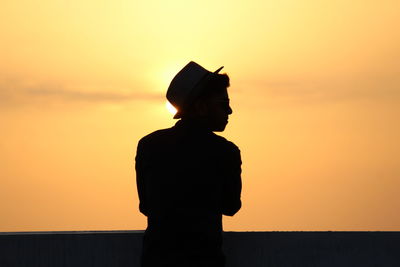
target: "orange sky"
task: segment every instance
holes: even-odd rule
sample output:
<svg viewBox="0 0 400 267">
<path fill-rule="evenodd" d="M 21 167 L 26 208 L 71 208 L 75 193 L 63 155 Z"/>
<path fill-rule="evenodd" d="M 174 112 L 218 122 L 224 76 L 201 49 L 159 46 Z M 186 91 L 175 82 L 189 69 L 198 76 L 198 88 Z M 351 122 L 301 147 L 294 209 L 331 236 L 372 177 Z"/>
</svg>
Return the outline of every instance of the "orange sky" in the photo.
<svg viewBox="0 0 400 267">
<path fill-rule="evenodd" d="M 137 140 L 151 131 L 173 125 L 174 121 L 165 107 L 165 92 L 171 79 L 188 61 L 193 60 L 213 71 L 222 65 L 231 78 L 230 94 L 234 111 L 227 129 L 222 135 L 236 143 L 242 151 L 243 165 L 243 208 L 236 216 L 224 219 L 225 230 L 400 230 L 400 140 L 400 30 L 400 2 L 396 0 L 313 1 L 309 0 L 253 1 L 132 1 L 113 0 L 63 1 L 43 0 L 39 2 L 16 0 L 3 3 L 0 14 L 0 231 L 145 229 L 145 217 L 139 213 L 133 164 Z"/>
</svg>

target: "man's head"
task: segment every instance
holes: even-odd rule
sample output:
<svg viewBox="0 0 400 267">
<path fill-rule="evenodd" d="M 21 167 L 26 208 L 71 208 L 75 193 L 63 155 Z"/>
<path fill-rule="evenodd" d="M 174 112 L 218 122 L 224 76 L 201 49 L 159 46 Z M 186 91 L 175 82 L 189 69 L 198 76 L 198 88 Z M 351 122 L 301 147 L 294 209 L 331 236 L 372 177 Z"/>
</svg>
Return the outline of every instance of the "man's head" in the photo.
<svg viewBox="0 0 400 267">
<path fill-rule="evenodd" d="M 232 112 L 229 101 L 227 90 L 229 86 L 229 77 L 225 74 L 218 74 L 222 67 L 213 73 L 205 69 L 201 66 L 194 62 L 190 62 L 175 76 L 170 85 L 167 92 L 167 99 L 176 107 L 178 111 L 174 118 L 192 119 L 200 121 L 213 131 L 223 131 L 227 123 L 228 117 Z"/>
</svg>

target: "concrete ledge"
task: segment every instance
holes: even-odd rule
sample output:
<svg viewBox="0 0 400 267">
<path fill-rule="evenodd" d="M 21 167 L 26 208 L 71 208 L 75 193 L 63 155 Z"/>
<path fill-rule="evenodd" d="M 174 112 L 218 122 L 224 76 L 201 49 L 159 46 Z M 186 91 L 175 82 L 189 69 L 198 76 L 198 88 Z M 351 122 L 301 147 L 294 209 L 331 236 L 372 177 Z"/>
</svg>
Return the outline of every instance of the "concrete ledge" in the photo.
<svg viewBox="0 0 400 267">
<path fill-rule="evenodd" d="M 280 266 L 284 267 L 307 266 L 319 266 L 328 267 L 332 266 L 349 267 L 360 266 L 364 267 L 375 266 L 387 266 L 400 267 L 400 232 L 224 232 L 224 248 L 227 258 L 227 267 L 243 267 Z M 82 231 L 77 232 L 34 232 L 0 233 L 0 267 L 56 267 L 60 266 L 67 267 L 91 266 L 96 267 L 117 266 L 126 267 L 139 266 L 139 261 L 143 231 Z"/>
</svg>

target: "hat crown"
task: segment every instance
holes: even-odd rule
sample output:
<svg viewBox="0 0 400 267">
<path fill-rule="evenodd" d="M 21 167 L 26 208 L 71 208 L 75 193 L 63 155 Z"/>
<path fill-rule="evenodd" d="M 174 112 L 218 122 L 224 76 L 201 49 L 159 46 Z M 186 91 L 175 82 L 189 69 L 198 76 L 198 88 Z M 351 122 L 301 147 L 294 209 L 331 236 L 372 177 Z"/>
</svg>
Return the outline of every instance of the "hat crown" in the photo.
<svg viewBox="0 0 400 267">
<path fill-rule="evenodd" d="M 178 113 L 176 114 L 174 118 L 180 118 L 180 112 L 183 108 L 191 103 L 199 94 L 203 89 L 205 83 L 213 73 L 207 70 L 195 62 L 191 61 L 181 70 L 177 73 L 171 82 L 168 88 L 166 97 L 170 103 L 178 109 Z M 214 72 L 217 73 L 221 68 Z"/>
</svg>

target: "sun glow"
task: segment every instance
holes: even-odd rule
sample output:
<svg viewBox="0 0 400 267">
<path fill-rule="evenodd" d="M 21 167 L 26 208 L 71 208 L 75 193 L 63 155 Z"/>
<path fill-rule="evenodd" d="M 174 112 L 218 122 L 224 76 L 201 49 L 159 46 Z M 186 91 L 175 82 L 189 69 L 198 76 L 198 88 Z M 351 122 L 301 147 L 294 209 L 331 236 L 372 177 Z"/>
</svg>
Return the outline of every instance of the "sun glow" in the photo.
<svg viewBox="0 0 400 267">
<path fill-rule="evenodd" d="M 177 109 L 168 101 L 166 101 L 166 107 L 169 112 L 173 115 L 175 115 L 177 111 Z"/>
</svg>

